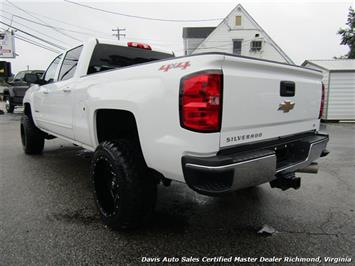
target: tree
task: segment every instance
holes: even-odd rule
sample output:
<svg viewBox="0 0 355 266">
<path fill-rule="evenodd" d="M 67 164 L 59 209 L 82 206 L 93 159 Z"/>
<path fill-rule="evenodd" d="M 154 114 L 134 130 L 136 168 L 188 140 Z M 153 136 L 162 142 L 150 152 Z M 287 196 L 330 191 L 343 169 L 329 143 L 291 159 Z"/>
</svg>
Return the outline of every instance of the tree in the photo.
<svg viewBox="0 0 355 266">
<path fill-rule="evenodd" d="M 349 53 L 347 54 L 347 58 L 355 58 L 355 13 L 354 9 L 350 6 L 346 25 L 348 26 L 345 28 L 341 28 L 338 30 L 338 34 L 342 36 L 341 45 L 348 45 L 350 49 Z"/>
</svg>

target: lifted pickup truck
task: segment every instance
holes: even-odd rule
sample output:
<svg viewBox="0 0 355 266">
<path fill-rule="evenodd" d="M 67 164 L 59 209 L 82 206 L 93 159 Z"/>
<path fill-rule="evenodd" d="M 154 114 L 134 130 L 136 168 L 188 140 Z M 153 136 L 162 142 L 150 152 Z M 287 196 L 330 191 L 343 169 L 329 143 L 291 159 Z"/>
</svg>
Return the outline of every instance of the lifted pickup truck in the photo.
<svg viewBox="0 0 355 266">
<path fill-rule="evenodd" d="M 27 75 L 27 80 L 35 84 L 26 93 L 24 101 L 24 114 L 21 124 L 21 134 L 24 151 L 28 154 L 42 154 L 45 140 L 56 136 L 94 152 L 91 165 L 91 174 L 95 200 L 104 223 L 113 228 L 131 228 L 139 225 L 153 213 L 157 192 L 156 187 L 159 182 L 168 185 L 171 180 L 184 182 L 192 189 L 202 194 L 215 196 L 268 182 L 273 186 L 283 189 L 300 187 L 300 179 L 295 176 L 296 171 L 317 172 L 317 166 L 313 161 L 327 154 L 328 135 L 319 132 L 320 118 L 323 107 L 323 96 L 320 72 L 296 66 L 221 53 L 209 53 L 175 58 L 171 53 L 154 50 L 148 45 L 93 39 L 56 57 L 40 80 L 36 75 Z"/>
</svg>

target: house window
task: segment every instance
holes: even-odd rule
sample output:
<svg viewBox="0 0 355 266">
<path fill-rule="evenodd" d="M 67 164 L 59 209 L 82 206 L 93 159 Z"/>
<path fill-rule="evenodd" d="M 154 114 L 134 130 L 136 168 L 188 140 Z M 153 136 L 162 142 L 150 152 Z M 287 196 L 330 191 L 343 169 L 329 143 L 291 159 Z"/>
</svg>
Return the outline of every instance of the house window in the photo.
<svg viewBox="0 0 355 266">
<path fill-rule="evenodd" d="M 252 41 L 251 43 L 250 50 L 254 52 L 261 51 L 262 47 L 262 41 Z"/>
<path fill-rule="evenodd" d="M 237 26 L 241 26 L 242 24 L 242 17 L 240 16 L 236 16 L 235 19 L 235 25 Z"/>
<path fill-rule="evenodd" d="M 233 54 L 240 55 L 241 55 L 242 45 L 242 40 L 233 40 Z"/>
</svg>

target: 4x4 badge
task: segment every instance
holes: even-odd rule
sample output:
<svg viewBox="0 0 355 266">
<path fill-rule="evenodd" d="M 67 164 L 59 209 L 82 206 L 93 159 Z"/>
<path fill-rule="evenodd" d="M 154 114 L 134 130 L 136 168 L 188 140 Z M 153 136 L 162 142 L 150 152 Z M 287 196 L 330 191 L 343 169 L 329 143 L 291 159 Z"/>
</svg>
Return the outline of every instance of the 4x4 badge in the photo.
<svg viewBox="0 0 355 266">
<path fill-rule="evenodd" d="M 181 68 L 179 69 L 184 70 L 187 68 L 191 66 L 189 61 L 185 61 L 187 62 L 182 62 L 171 64 L 163 65 L 158 69 L 161 71 L 166 72 L 170 70 L 171 69 Z"/>
<path fill-rule="evenodd" d="M 293 109 L 295 105 L 295 103 L 291 101 L 286 100 L 280 104 L 279 103 L 279 107 L 278 110 L 282 110 L 285 114 L 286 113 Z"/>
</svg>

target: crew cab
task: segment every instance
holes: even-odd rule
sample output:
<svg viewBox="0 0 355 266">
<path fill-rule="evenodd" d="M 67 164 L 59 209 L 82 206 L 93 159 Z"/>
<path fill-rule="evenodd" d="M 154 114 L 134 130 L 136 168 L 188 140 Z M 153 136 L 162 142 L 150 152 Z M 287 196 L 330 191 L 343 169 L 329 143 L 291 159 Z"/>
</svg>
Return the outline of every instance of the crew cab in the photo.
<svg viewBox="0 0 355 266">
<path fill-rule="evenodd" d="M 34 84 L 26 93 L 24 100 L 24 113 L 21 124 L 21 134 L 24 151 L 28 154 L 39 154 L 43 151 L 45 139 L 60 138 L 92 151 L 91 174 L 95 199 L 103 222 L 113 228 L 131 228 L 139 225 L 152 215 L 155 203 L 158 183 L 169 185 L 172 180 L 186 183 L 190 188 L 199 193 L 212 196 L 223 195 L 229 192 L 270 182 L 271 186 L 283 189 L 299 188 L 301 179 L 295 176 L 296 171 L 317 172 L 318 166 L 314 161 L 327 154 L 328 135 L 319 131 L 324 94 L 320 72 L 302 67 L 275 62 L 222 53 L 208 53 L 189 56 L 176 57 L 171 53 L 153 49 L 149 45 L 131 42 L 125 43 L 99 39 L 93 39 L 56 57 L 50 65 L 41 79 L 34 75 L 27 75 L 27 80 Z"/>
</svg>

